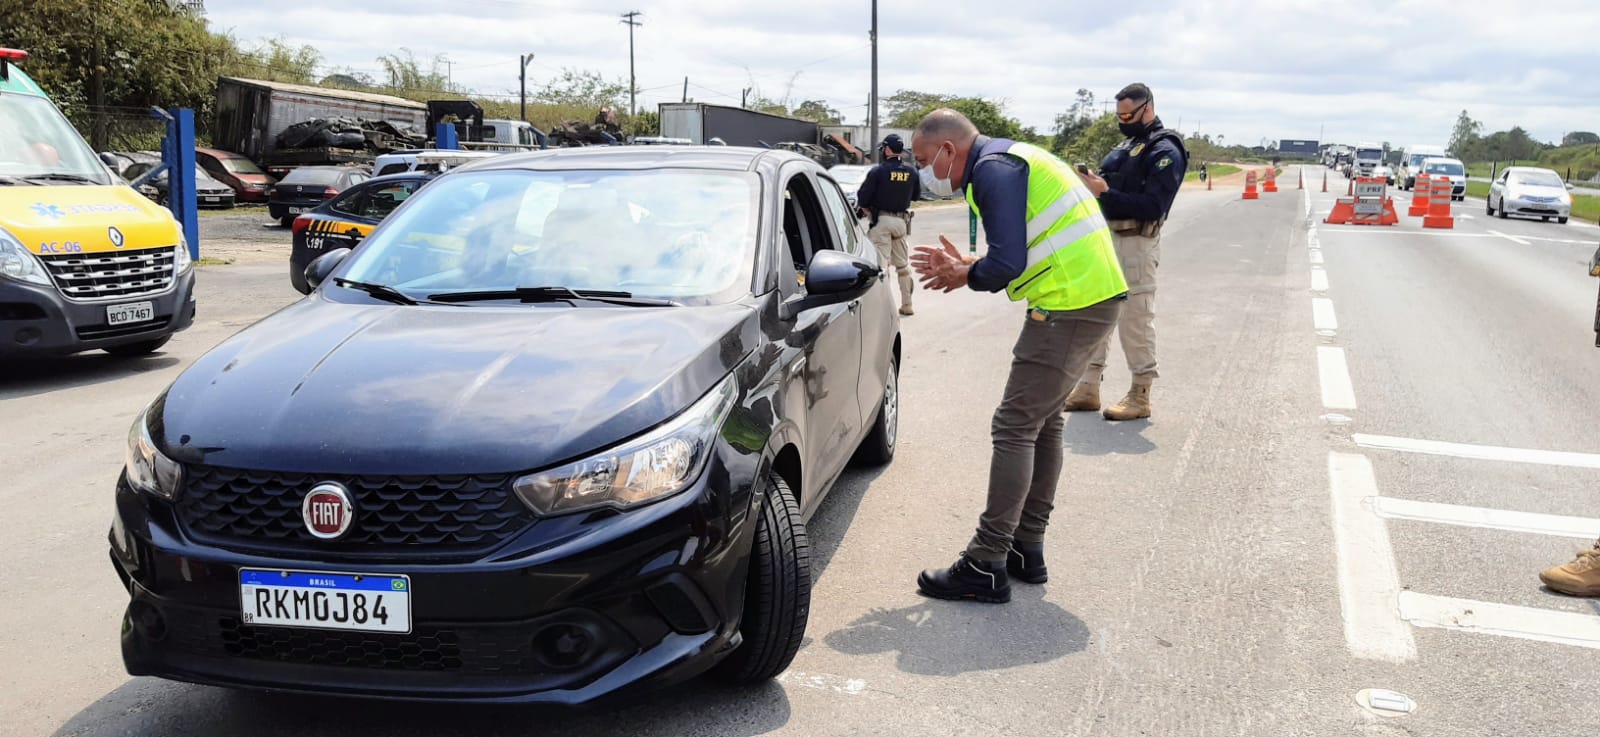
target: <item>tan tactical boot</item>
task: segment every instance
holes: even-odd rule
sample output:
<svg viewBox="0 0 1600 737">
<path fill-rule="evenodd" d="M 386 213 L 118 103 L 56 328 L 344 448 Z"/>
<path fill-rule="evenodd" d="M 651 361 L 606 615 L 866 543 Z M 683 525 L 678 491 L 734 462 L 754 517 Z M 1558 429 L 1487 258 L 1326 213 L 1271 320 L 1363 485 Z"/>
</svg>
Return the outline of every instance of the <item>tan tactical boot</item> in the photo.
<svg viewBox="0 0 1600 737">
<path fill-rule="evenodd" d="M 1600 542 L 1597 542 L 1596 547 L 1579 552 L 1573 561 L 1541 572 L 1539 578 L 1546 586 L 1555 591 L 1573 596 L 1600 597 Z"/>
<path fill-rule="evenodd" d="M 1127 395 L 1118 403 L 1106 409 L 1103 413 L 1104 417 L 1109 420 L 1130 420 L 1151 417 L 1150 391 L 1151 387 L 1150 383 L 1136 381 L 1131 387 Z"/>
<path fill-rule="evenodd" d="M 1098 384 L 1083 382 L 1079 382 L 1064 403 L 1064 411 L 1068 412 L 1089 411 L 1098 411 L 1101 406 Z"/>
</svg>

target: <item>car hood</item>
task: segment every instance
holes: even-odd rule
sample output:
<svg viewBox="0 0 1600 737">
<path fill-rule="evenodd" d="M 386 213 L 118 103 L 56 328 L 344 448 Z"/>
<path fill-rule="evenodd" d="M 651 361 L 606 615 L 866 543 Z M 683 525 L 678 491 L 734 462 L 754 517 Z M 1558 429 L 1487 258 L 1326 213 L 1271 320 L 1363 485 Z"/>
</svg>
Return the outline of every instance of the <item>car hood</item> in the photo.
<svg viewBox="0 0 1600 737">
<path fill-rule="evenodd" d="M 413 307 L 337 303 L 317 293 L 269 317 L 219 345 L 183 373 L 151 408 L 151 429 L 162 449 L 180 462 L 269 471 L 413 475 L 508 473 L 532 470 L 578 457 L 643 432 L 688 407 L 734 368 L 758 341 L 758 313 L 747 305 L 647 308 L 544 305 L 521 307 Z"/>
</svg>

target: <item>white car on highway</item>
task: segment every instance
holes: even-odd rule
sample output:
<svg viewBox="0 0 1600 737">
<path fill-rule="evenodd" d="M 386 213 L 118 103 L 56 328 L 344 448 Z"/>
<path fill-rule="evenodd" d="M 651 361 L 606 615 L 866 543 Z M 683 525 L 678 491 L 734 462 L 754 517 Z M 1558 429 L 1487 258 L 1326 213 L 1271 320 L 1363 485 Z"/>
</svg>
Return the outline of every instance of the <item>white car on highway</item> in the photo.
<svg viewBox="0 0 1600 737">
<path fill-rule="evenodd" d="M 1558 223 L 1567 223 L 1571 212 L 1572 198 L 1567 186 L 1556 172 L 1548 169 L 1532 167 L 1507 167 L 1492 183 L 1486 201 L 1486 214 L 1505 218 L 1512 214 L 1539 217 L 1546 221 L 1556 217 Z"/>
<path fill-rule="evenodd" d="M 1465 201 L 1467 177 L 1465 166 L 1459 159 L 1440 157 L 1431 157 L 1424 160 L 1420 171 L 1433 180 L 1448 179 L 1452 186 L 1451 194 L 1452 200 Z"/>
<path fill-rule="evenodd" d="M 1395 175 L 1392 169 L 1387 164 L 1380 164 L 1374 167 L 1373 172 L 1371 176 L 1384 179 L 1386 184 L 1391 186 L 1395 184 Z"/>
</svg>

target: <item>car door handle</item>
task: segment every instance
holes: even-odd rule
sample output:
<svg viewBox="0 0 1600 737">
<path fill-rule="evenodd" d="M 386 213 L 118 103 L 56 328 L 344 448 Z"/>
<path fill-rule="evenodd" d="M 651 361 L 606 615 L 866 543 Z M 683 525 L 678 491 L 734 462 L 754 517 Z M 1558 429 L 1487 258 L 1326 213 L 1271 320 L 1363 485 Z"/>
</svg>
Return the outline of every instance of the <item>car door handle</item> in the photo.
<svg viewBox="0 0 1600 737">
<path fill-rule="evenodd" d="M 848 309 L 853 312 L 859 312 L 861 305 L 860 299 L 853 301 L 848 304 Z"/>
</svg>

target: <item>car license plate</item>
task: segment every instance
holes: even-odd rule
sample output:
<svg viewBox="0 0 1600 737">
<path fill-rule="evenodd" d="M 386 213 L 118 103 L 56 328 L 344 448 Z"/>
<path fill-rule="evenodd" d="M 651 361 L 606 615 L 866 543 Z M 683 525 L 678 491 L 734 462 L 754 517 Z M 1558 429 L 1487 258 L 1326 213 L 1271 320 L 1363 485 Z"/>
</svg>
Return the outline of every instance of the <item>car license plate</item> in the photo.
<svg viewBox="0 0 1600 737">
<path fill-rule="evenodd" d="M 307 208 L 301 207 L 289 207 L 288 210 L 288 214 L 293 215 L 297 215 L 304 214 L 307 210 Z"/>
<path fill-rule="evenodd" d="M 399 633 L 411 632 L 410 585 L 409 576 L 393 576 L 258 569 L 240 569 L 240 589 L 242 622 L 252 625 Z"/>
<path fill-rule="evenodd" d="M 153 302 L 142 302 L 107 306 L 107 324 L 113 326 L 150 321 L 154 319 Z"/>
<path fill-rule="evenodd" d="M 222 198 L 215 196 L 210 196 L 202 198 L 205 202 L 212 203 L 220 202 Z"/>
</svg>

